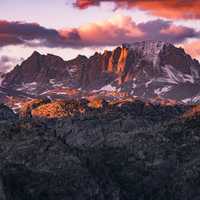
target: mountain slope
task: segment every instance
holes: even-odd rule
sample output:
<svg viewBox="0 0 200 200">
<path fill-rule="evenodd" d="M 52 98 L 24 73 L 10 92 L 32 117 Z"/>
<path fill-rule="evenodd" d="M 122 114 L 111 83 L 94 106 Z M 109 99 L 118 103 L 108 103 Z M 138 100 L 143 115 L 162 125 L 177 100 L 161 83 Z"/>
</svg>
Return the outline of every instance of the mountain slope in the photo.
<svg viewBox="0 0 200 200">
<path fill-rule="evenodd" d="M 96 53 L 89 58 L 81 56 L 69 61 L 65 61 L 58 56 L 50 55 L 42 55 L 37 52 L 35 52 L 25 61 L 20 65 L 16 66 L 13 71 L 5 75 L 2 85 L 7 88 L 11 87 L 29 94 L 44 95 L 52 96 L 56 94 L 67 95 L 66 90 L 70 88 L 76 89 L 81 97 L 83 92 L 92 93 L 107 93 L 111 92 L 125 93 L 130 96 L 138 96 L 141 98 L 148 99 L 158 97 L 188 102 L 198 99 L 200 91 L 200 65 L 198 61 L 191 58 L 191 56 L 187 55 L 183 49 L 177 48 L 171 44 L 158 41 L 144 41 L 131 44 L 124 44 L 120 47 L 118 47 L 112 51 L 106 51 L 102 54 Z"/>
</svg>

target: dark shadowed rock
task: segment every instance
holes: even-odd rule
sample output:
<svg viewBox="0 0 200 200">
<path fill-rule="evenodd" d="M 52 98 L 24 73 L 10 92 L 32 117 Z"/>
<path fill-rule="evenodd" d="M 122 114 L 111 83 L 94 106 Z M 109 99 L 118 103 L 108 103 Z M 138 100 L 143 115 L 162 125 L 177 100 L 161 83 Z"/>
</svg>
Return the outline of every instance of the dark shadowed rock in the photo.
<svg viewBox="0 0 200 200">
<path fill-rule="evenodd" d="M 10 120 L 11 121 L 16 119 L 17 117 L 17 115 L 8 107 L 3 104 L 0 104 L 0 121 L 3 120 Z"/>
<path fill-rule="evenodd" d="M 191 106 L 175 105 L 163 105 L 144 103 L 138 100 L 126 102 L 118 102 L 107 104 L 104 100 L 101 107 L 93 108 L 87 107 L 88 101 L 84 100 L 80 102 L 60 102 L 70 113 L 83 105 L 87 112 L 70 115 L 64 118 L 52 119 L 36 117 L 14 123 L 5 120 L 0 123 L 0 188 L 2 200 L 55 200 L 71 199 L 80 200 L 96 199 L 101 200 L 143 200 L 150 199 L 159 200 L 180 199 L 184 200 L 193 199 L 198 199 L 200 193 L 199 188 L 199 144 L 200 140 L 199 133 L 200 117 L 185 118 L 184 114 L 191 110 Z M 54 102 L 42 104 L 44 106 Z"/>
</svg>

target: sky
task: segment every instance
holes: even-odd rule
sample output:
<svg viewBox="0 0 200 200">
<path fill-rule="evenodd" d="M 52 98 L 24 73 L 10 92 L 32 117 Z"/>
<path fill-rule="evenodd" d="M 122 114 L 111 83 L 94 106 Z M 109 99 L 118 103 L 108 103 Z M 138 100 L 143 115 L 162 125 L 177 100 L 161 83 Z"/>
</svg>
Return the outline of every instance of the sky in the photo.
<svg viewBox="0 0 200 200">
<path fill-rule="evenodd" d="M 160 40 L 172 43 L 177 46 L 182 48 L 193 57 L 200 60 L 200 0 L 106 0 L 0 0 L 0 72 L 6 72 L 12 69 L 16 64 L 20 64 L 23 60 L 30 56 L 35 50 L 43 54 L 49 53 L 61 56 L 65 60 L 74 58 L 79 54 L 90 56 L 96 51 L 102 52 L 105 49 L 112 49 L 124 43 L 133 43 L 137 41 L 150 40 Z"/>
</svg>

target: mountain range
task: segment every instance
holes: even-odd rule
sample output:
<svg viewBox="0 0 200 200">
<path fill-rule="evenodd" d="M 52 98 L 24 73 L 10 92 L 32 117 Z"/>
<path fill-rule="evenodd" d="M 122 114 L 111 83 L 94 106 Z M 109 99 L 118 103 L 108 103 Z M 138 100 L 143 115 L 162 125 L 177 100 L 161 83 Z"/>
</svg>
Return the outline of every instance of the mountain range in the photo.
<svg viewBox="0 0 200 200">
<path fill-rule="evenodd" d="M 11 98 L 21 97 L 25 98 L 40 97 L 58 98 L 62 99 L 75 98 L 81 98 L 91 96 L 102 97 L 106 99 L 119 99 L 129 97 L 138 97 L 143 100 L 162 99 L 170 99 L 184 103 L 197 103 L 200 99 L 200 63 L 189 55 L 185 53 L 184 49 L 176 47 L 172 44 L 160 41 L 143 41 L 130 44 L 123 44 L 112 51 L 105 50 L 103 53 L 96 53 L 90 57 L 79 55 L 74 59 L 66 61 L 59 57 L 51 54 L 43 55 L 35 51 L 29 58 L 23 61 L 21 65 L 17 65 L 13 70 L 8 73 L 3 75 L 1 79 L 1 101 L 6 101 Z"/>
<path fill-rule="evenodd" d="M 113 50 L 95 54 L 89 58 L 80 55 L 74 59 L 65 62 L 61 57 L 49 54 L 44 56 L 35 51 L 30 57 L 7 74 L 1 74 L 0 102 L 0 200 L 97 200 L 145 200 L 149 199 L 160 200 L 182 200 L 199 199 L 200 177 L 200 147 L 200 106 L 198 102 L 200 98 L 200 65 L 198 61 L 191 58 L 183 49 L 175 47 L 171 44 L 158 41 L 146 41 L 132 44 L 125 44 Z"/>
</svg>

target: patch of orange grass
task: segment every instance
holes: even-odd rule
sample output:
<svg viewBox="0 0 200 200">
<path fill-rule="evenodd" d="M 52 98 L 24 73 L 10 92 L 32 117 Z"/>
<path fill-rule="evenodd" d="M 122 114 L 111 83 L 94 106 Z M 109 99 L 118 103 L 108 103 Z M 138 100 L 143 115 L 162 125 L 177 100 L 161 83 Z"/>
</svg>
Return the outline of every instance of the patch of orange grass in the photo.
<svg viewBox="0 0 200 200">
<path fill-rule="evenodd" d="M 52 118 L 58 118 L 69 117 L 73 116 L 78 113 L 84 113 L 85 111 L 84 107 L 83 107 L 77 102 L 67 102 L 60 100 L 61 101 L 57 101 L 45 104 L 40 106 L 35 109 L 33 109 L 31 114 L 32 114 L 33 117 L 37 117 Z"/>
<path fill-rule="evenodd" d="M 96 108 L 96 109 L 104 107 L 103 106 L 102 104 L 103 100 L 101 99 L 89 99 L 89 101 L 88 106 L 92 108 Z"/>
</svg>

